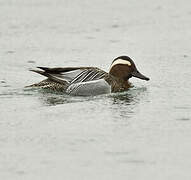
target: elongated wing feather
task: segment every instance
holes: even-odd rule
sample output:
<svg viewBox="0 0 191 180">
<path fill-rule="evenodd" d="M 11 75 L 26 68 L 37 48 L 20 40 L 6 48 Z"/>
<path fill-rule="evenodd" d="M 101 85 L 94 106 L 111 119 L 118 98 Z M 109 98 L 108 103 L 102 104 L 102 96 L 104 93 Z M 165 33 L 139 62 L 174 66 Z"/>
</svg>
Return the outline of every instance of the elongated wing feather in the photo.
<svg viewBox="0 0 191 180">
<path fill-rule="evenodd" d="M 35 72 L 44 76 L 48 77 L 48 79 L 62 84 L 66 84 L 69 82 L 66 80 L 58 78 L 55 76 L 54 76 L 51 74 L 44 71 L 34 70 L 29 70 Z"/>
<path fill-rule="evenodd" d="M 64 72 L 68 72 L 80 69 L 87 69 L 92 67 L 67 67 L 63 68 L 61 67 L 55 68 L 41 67 L 36 67 L 46 72 L 57 74 L 64 73 Z"/>
<path fill-rule="evenodd" d="M 107 74 L 106 72 L 98 68 L 92 67 L 75 67 L 57 68 L 53 68 L 41 67 L 37 67 L 39 68 L 43 70 L 44 71 L 35 70 L 31 70 L 45 76 L 54 81 L 62 83 L 62 82 L 72 84 L 83 82 L 86 82 L 101 79 Z"/>
<path fill-rule="evenodd" d="M 104 77 L 107 73 L 102 70 L 101 70 L 97 68 L 93 68 L 89 69 L 83 69 L 76 77 L 72 79 L 71 84 L 83 82 L 86 82 L 100 79 L 104 78 Z"/>
</svg>

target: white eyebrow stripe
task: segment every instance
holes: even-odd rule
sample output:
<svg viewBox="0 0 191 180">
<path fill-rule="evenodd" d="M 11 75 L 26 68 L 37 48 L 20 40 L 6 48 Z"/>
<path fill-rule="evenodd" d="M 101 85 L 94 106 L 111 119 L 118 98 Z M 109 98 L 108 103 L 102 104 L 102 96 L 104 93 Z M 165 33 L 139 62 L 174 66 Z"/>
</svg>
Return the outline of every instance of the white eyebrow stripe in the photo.
<svg viewBox="0 0 191 180">
<path fill-rule="evenodd" d="M 118 64 L 122 64 L 126 65 L 131 66 L 131 64 L 128 60 L 118 59 L 115 61 L 114 62 L 111 66 L 110 69 L 114 66 Z"/>
</svg>

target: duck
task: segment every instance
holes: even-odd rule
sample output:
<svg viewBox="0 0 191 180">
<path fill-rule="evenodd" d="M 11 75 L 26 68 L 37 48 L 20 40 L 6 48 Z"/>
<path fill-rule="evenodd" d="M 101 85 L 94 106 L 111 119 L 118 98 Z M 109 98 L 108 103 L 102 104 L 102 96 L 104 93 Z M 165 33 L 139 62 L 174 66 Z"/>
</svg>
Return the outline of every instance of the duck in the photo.
<svg viewBox="0 0 191 180">
<path fill-rule="evenodd" d="M 127 56 L 119 56 L 113 60 L 110 66 L 109 73 L 99 68 L 95 67 L 58 67 L 54 68 L 44 67 L 36 67 L 40 70 L 29 70 L 42 75 L 48 78 L 38 83 L 33 84 L 26 87 L 35 87 L 57 91 L 65 93 L 69 95 L 80 96 L 93 96 L 103 94 L 113 93 L 127 91 L 131 87 L 131 83 L 129 81 L 130 78 L 135 77 L 144 80 L 148 81 L 150 79 L 138 71 L 135 64 L 131 58 Z"/>
</svg>

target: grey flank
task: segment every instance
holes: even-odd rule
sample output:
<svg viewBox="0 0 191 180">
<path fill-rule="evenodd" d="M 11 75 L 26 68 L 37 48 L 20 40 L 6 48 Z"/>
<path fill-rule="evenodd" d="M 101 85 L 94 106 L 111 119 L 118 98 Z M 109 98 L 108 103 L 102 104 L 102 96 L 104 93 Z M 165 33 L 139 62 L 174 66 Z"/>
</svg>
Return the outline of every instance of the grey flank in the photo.
<svg viewBox="0 0 191 180">
<path fill-rule="evenodd" d="M 66 93 L 71 95 L 88 96 L 103 94 L 106 94 L 111 92 L 111 87 L 104 79 L 101 79 L 97 80 L 85 82 L 78 83 L 72 84 L 67 88 Z"/>
</svg>

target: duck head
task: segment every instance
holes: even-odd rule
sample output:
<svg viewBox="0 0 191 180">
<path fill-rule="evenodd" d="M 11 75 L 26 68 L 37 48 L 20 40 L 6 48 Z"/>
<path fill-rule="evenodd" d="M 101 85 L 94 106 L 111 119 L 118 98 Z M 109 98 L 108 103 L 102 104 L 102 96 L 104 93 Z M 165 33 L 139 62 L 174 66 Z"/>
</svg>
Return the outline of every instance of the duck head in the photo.
<svg viewBox="0 0 191 180">
<path fill-rule="evenodd" d="M 149 79 L 149 78 L 140 73 L 137 69 L 132 59 L 127 56 L 120 56 L 113 60 L 113 61 L 110 68 L 109 73 L 110 74 L 114 76 L 124 80 L 127 81 L 128 81 L 129 78 L 134 77 L 144 80 L 148 81 Z"/>
</svg>

